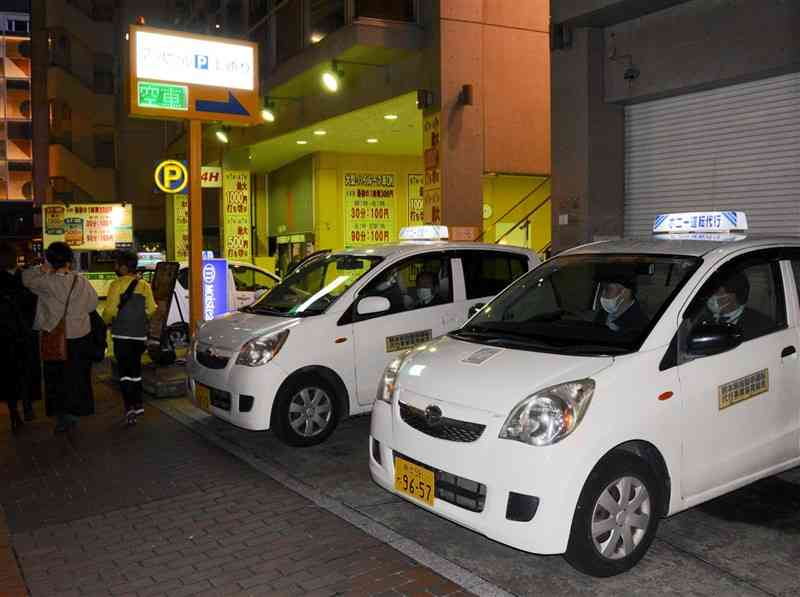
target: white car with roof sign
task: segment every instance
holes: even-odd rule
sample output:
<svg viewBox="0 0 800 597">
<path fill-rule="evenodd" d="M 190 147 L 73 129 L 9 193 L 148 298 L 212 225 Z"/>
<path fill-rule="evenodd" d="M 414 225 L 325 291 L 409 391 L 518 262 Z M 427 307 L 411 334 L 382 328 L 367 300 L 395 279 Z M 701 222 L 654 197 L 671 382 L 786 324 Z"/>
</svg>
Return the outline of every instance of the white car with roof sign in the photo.
<svg viewBox="0 0 800 597">
<path fill-rule="evenodd" d="M 471 307 L 493 296 L 538 263 L 537 256 L 527 249 L 489 245 L 435 241 L 411 241 L 369 248 L 340 251 L 319 257 L 298 268 L 266 296 L 244 311 L 205 323 L 194 341 L 187 367 L 194 396 L 200 405 L 216 416 L 247 430 L 271 430 L 291 445 L 310 445 L 324 441 L 342 417 L 369 411 L 375 399 L 375 391 L 385 366 L 397 353 L 462 326 Z M 447 230 L 429 229 L 437 238 Z M 403 237 L 416 232 L 404 229 Z"/>
<path fill-rule="evenodd" d="M 368 465 L 377 484 L 419 506 L 512 547 L 539 554 L 563 554 L 576 568 L 596 576 L 614 575 L 633 567 L 649 548 L 661 517 L 670 515 L 800 464 L 800 403 L 797 399 L 800 316 L 800 239 L 745 236 L 746 220 L 743 213 L 719 212 L 658 217 L 653 239 L 598 242 L 566 251 L 516 281 L 455 332 L 397 357 L 385 370 L 372 413 Z"/>
</svg>

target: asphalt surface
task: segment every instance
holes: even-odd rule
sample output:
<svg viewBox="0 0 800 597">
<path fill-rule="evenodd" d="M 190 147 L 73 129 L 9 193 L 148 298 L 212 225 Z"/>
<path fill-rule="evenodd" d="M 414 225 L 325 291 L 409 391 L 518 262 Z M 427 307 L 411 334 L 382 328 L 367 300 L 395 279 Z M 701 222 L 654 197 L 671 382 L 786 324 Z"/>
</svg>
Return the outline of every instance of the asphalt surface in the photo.
<svg viewBox="0 0 800 597">
<path fill-rule="evenodd" d="M 211 434 L 242 453 L 279 468 L 284 474 L 428 549 L 433 554 L 458 565 L 505 591 L 518 595 L 590 595 L 601 596 L 638 595 L 647 596 L 672 595 L 781 596 L 800 595 L 800 577 L 797 566 L 800 555 L 800 468 L 765 480 L 661 522 L 657 537 L 645 558 L 631 572 L 609 579 L 593 579 L 574 570 L 559 556 L 538 556 L 524 553 L 495 542 L 409 504 L 377 487 L 369 477 L 367 454 L 369 415 L 344 421 L 327 442 L 319 446 L 303 449 L 285 447 L 272 433 L 243 431 L 201 412 L 187 399 L 160 400 L 155 405 L 202 433 Z"/>
</svg>

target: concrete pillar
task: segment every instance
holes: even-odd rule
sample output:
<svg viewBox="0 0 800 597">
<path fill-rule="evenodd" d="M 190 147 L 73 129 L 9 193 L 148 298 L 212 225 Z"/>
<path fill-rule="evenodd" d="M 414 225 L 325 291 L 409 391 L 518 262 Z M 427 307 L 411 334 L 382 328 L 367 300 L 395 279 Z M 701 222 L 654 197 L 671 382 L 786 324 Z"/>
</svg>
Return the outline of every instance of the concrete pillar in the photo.
<svg viewBox="0 0 800 597">
<path fill-rule="evenodd" d="M 46 0 L 31 0 L 31 84 L 33 171 L 33 197 L 36 204 L 49 202 L 52 195 L 49 177 L 49 108 L 47 82 L 47 75 L 49 62 L 48 35 L 46 24 Z"/>
<path fill-rule="evenodd" d="M 603 33 L 601 29 L 576 29 L 572 35 L 572 47 L 553 51 L 551 55 L 553 188 L 552 195 L 553 253 L 597 239 L 622 236 L 623 230 L 624 184 L 624 111 L 621 105 L 605 103 L 603 99 L 603 78 L 605 59 Z"/>
</svg>

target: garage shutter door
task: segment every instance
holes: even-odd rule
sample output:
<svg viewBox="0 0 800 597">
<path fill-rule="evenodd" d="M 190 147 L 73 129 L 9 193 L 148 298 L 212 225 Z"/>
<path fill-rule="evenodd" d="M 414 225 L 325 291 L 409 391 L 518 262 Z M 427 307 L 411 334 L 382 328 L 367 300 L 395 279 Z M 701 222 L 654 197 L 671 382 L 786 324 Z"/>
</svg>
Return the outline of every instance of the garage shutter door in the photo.
<svg viewBox="0 0 800 597">
<path fill-rule="evenodd" d="M 742 210 L 747 213 L 752 233 L 800 235 L 800 74 L 796 73 L 677 97 L 628 106 L 625 111 L 625 235 L 650 234 L 654 218 L 658 213 L 709 210 Z"/>
</svg>

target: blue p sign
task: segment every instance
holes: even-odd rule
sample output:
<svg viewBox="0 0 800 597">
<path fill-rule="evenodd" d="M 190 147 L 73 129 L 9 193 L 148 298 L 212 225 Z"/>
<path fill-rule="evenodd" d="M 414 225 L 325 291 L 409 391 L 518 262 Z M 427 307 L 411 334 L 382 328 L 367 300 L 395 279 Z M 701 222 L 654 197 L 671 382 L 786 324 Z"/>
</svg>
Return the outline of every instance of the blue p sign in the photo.
<svg viewBox="0 0 800 597">
<path fill-rule="evenodd" d="M 195 55 L 195 68 L 202 70 L 208 70 L 209 63 L 208 60 L 208 56 L 204 55 Z"/>
</svg>

